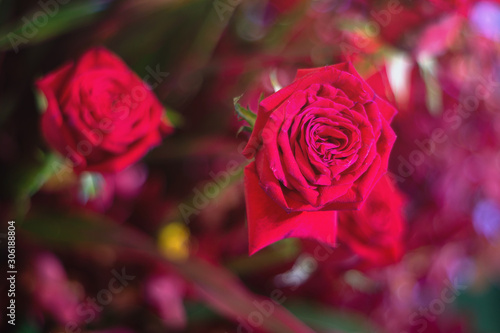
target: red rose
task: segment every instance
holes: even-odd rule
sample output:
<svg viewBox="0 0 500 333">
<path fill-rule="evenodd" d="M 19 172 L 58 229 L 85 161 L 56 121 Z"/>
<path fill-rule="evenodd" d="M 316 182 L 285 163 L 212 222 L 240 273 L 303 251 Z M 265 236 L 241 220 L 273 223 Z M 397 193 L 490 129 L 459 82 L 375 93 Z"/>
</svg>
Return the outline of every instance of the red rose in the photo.
<svg viewBox="0 0 500 333">
<path fill-rule="evenodd" d="M 376 183 L 387 170 L 388 158 L 396 137 L 389 124 L 396 112 L 391 105 L 376 95 L 367 83 L 363 80 L 350 63 L 343 63 L 338 65 L 306 70 L 299 70 L 293 83 L 263 100 L 260 104 L 254 129 L 244 152 L 245 156 L 256 159 L 245 168 L 246 186 L 246 195 L 251 253 L 280 239 L 287 237 L 314 238 L 330 244 L 335 244 L 337 210 L 359 209 Z"/>
<path fill-rule="evenodd" d="M 371 264 L 385 264 L 399 260 L 403 252 L 402 241 L 404 227 L 402 211 L 404 200 L 398 189 L 393 186 L 388 176 L 384 176 L 377 184 L 363 206 L 359 211 L 344 211 L 338 213 L 338 235 L 339 241 L 346 244 L 357 254 Z"/>
<path fill-rule="evenodd" d="M 41 121 L 43 135 L 51 147 L 63 155 L 76 171 L 116 172 L 139 160 L 151 147 L 160 143 L 163 134 L 172 130 L 167 118 L 163 117 L 164 108 L 147 86 L 137 75 L 130 70 L 122 60 L 104 48 L 96 48 L 88 51 L 75 63 L 69 63 L 37 81 L 37 87 L 45 94 L 48 105 Z"/>
</svg>

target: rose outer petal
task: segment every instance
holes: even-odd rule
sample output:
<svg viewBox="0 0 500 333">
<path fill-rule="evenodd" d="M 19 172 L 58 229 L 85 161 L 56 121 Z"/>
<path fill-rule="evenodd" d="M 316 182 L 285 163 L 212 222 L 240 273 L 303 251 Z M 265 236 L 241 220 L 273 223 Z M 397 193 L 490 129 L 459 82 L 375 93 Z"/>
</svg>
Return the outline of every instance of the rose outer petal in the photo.
<svg viewBox="0 0 500 333">
<path fill-rule="evenodd" d="M 135 75 L 128 67 L 123 60 L 114 54 L 103 47 L 97 47 L 88 52 L 86 52 L 79 60 L 76 64 L 75 71 L 74 75 L 87 72 L 91 69 L 97 69 L 101 68 L 108 69 L 113 69 Z"/>
<path fill-rule="evenodd" d="M 247 214 L 249 233 L 249 249 L 250 255 L 273 243 L 285 238 L 293 237 L 313 239 L 334 247 L 336 243 L 337 227 L 337 211 L 299 212 L 287 213 L 267 195 L 259 185 L 259 180 L 255 170 L 255 161 L 246 166 L 244 171 L 245 177 L 245 194 L 247 209 Z"/>
</svg>

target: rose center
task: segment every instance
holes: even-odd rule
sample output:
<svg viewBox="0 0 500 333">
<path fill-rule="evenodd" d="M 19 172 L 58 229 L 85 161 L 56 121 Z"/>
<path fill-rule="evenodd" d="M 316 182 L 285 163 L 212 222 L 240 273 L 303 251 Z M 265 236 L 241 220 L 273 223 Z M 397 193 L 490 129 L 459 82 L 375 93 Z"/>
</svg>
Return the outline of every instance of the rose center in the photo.
<svg viewBox="0 0 500 333">
<path fill-rule="evenodd" d="M 310 139 L 311 147 L 322 160 L 328 163 L 332 163 L 336 160 L 343 160 L 357 151 L 357 144 L 359 140 L 359 136 L 356 129 L 349 126 L 329 121 L 324 122 L 320 121 L 316 121 L 310 128 Z"/>
</svg>

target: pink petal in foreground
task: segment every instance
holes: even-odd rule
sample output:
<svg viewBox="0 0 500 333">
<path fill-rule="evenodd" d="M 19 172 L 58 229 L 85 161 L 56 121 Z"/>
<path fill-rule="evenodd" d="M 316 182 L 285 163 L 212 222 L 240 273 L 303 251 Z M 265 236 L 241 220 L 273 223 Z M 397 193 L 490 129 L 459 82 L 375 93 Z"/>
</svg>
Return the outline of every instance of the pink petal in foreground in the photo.
<svg viewBox="0 0 500 333">
<path fill-rule="evenodd" d="M 280 206 L 270 198 L 260 186 L 258 177 L 255 170 L 255 161 L 245 167 L 245 194 L 246 200 L 249 235 L 249 249 L 250 255 L 271 244 L 285 238 L 295 237 L 313 239 L 324 243 L 331 246 L 336 246 L 337 222 L 337 211 L 299 212 L 288 213 Z"/>
</svg>

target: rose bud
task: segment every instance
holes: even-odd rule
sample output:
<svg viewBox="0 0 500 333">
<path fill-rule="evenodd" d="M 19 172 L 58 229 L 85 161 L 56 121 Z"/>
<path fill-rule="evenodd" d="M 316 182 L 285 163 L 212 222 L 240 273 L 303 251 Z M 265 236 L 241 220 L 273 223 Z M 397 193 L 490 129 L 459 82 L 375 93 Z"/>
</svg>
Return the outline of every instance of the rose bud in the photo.
<svg viewBox="0 0 500 333">
<path fill-rule="evenodd" d="M 88 51 L 75 63 L 68 63 L 37 81 L 36 85 L 47 98 L 47 108 L 41 119 L 42 134 L 52 148 L 62 154 L 77 173 L 84 171 L 105 172 L 116 172 L 136 162 L 147 153 L 149 149 L 160 143 L 163 135 L 172 132 L 172 127 L 164 115 L 164 108 L 146 84 L 134 73 L 126 65 L 120 58 L 103 48 L 96 48 Z"/>
</svg>

